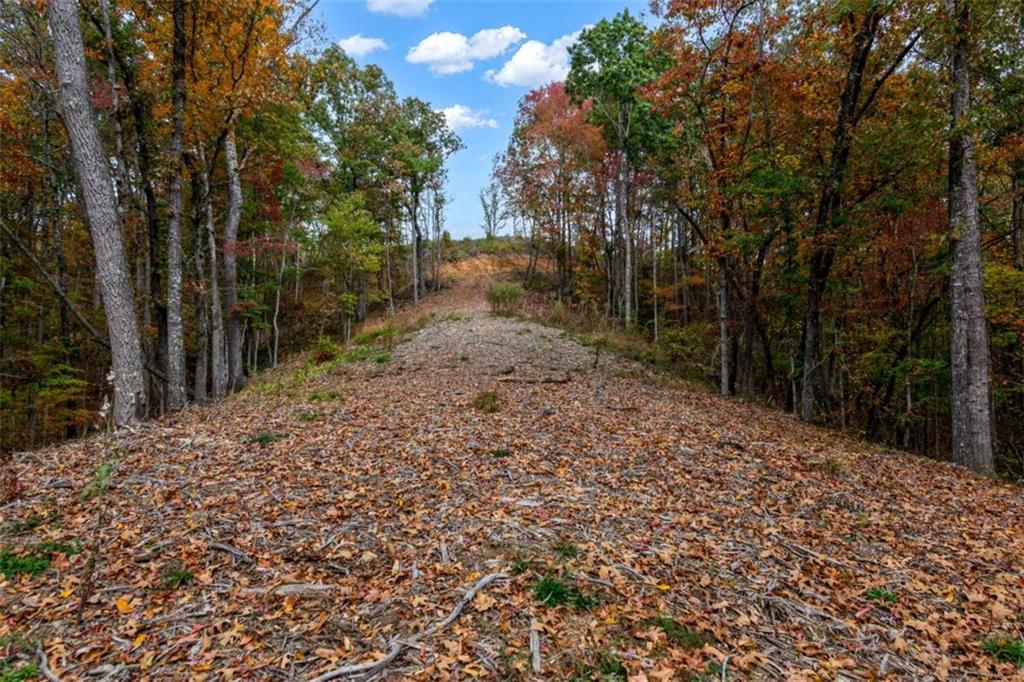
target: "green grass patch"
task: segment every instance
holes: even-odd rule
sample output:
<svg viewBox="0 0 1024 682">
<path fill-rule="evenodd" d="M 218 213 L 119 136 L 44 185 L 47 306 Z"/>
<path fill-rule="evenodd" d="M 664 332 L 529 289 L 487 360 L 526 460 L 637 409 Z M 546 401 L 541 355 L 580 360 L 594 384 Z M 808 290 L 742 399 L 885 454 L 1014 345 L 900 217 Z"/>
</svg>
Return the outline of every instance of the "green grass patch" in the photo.
<svg viewBox="0 0 1024 682">
<path fill-rule="evenodd" d="M 534 596 L 541 603 L 550 606 L 557 606 L 565 604 L 578 609 L 588 609 L 594 607 L 598 602 L 598 598 L 594 595 L 583 593 L 566 579 L 549 574 L 538 581 L 534 587 Z"/>
<path fill-rule="evenodd" d="M 340 346 L 327 337 L 320 337 L 312 346 L 310 350 L 310 358 L 313 363 L 318 365 L 328 363 L 337 359 L 342 355 L 342 350 Z"/>
<path fill-rule="evenodd" d="M 500 411 L 502 407 L 500 399 L 495 391 L 491 390 L 487 391 L 482 391 L 475 396 L 472 402 L 472 406 L 479 411 L 486 413 L 496 413 Z"/>
<path fill-rule="evenodd" d="M 264 446 L 274 443 L 278 438 L 277 434 L 269 432 L 259 432 L 261 433 L 254 434 L 249 437 L 247 441 L 250 444 L 257 444 Z"/>
<path fill-rule="evenodd" d="M 43 572 L 50 566 L 54 554 L 61 553 L 69 556 L 81 553 L 80 547 L 73 545 L 48 541 L 40 544 L 25 552 L 19 552 L 6 548 L 0 551 L 0 573 L 7 579 L 11 579 L 19 575 L 33 575 Z"/>
<path fill-rule="evenodd" d="M 616 658 L 609 652 L 603 652 L 595 665 L 583 664 L 577 665 L 577 673 L 571 678 L 571 682 L 626 682 L 629 673 L 623 663 Z"/>
<path fill-rule="evenodd" d="M 512 560 L 510 572 L 514 576 L 522 575 L 523 574 L 530 570 L 531 562 L 527 559 L 521 557 L 517 557 Z"/>
<path fill-rule="evenodd" d="M 865 591 L 864 596 L 872 600 L 892 604 L 897 603 L 898 597 L 896 593 L 884 587 L 874 587 Z"/>
<path fill-rule="evenodd" d="M 23 519 L 16 519 L 0 527 L 0 534 L 9 535 L 16 535 L 33 530 L 57 519 L 59 514 L 54 510 L 45 515 L 39 513 L 34 511 Z"/>
<path fill-rule="evenodd" d="M 311 392 L 307 395 L 307 400 L 311 402 L 320 402 L 338 399 L 342 396 L 341 392 L 333 389 L 319 389 Z"/>
<path fill-rule="evenodd" d="M 39 674 L 38 664 L 32 663 L 25 663 L 19 664 L 17 660 L 13 659 L 0 660 L 0 682 L 22 682 L 28 680 L 35 679 Z"/>
<path fill-rule="evenodd" d="M 377 328 L 364 331 L 357 334 L 352 338 L 352 342 L 357 345 L 365 345 L 375 343 L 385 343 L 389 345 L 393 344 L 399 335 L 399 329 L 391 323 Z"/>
<path fill-rule="evenodd" d="M 555 545 L 553 548 L 558 555 L 566 559 L 576 559 L 579 555 L 579 549 L 575 544 L 567 542 L 563 542 Z"/>
<path fill-rule="evenodd" d="M 447 313 L 442 319 L 449 321 L 461 321 L 469 319 L 472 317 L 472 313 L 468 311 L 457 310 Z"/>
<path fill-rule="evenodd" d="M 671 644 L 687 649 L 699 649 L 713 641 L 711 637 L 694 630 L 667 617 L 659 617 L 652 620 L 651 624 L 663 631 Z"/>
<path fill-rule="evenodd" d="M 165 588 L 170 589 L 175 589 L 192 583 L 195 579 L 195 575 L 192 571 L 185 569 L 178 564 L 171 564 L 163 568 L 160 575 L 161 581 Z"/>
<path fill-rule="evenodd" d="M 507 458 L 512 456 L 512 452 L 505 448 L 497 448 L 491 451 L 491 455 L 496 458 Z"/>
<path fill-rule="evenodd" d="M 982 651 L 998 661 L 1013 664 L 1024 669 L 1024 640 L 1014 640 L 1007 636 L 1000 635 L 987 638 L 981 642 Z"/>
</svg>

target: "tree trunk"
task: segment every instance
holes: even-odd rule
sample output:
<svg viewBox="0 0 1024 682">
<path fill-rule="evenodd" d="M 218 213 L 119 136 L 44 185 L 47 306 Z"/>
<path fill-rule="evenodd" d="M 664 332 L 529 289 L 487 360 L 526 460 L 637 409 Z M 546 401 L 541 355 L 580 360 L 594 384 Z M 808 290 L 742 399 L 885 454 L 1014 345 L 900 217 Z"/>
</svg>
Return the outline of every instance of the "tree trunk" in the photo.
<svg viewBox="0 0 1024 682">
<path fill-rule="evenodd" d="M 114 389 L 113 422 L 119 426 L 133 423 L 146 415 L 146 398 L 140 335 L 135 314 L 133 291 L 122 242 L 121 229 L 109 167 L 91 105 L 83 42 L 77 12 L 77 3 L 73 0 L 50 0 L 47 6 L 64 121 L 70 138 L 72 155 L 94 248 L 97 275 L 102 293 L 111 349 Z"/>
<path fill-rule="evenodd" d="M 632 324 L 632 251 L 631 238 L 628 215 L 628 164 L 626 153 L 622 152 L 619 169 L 619 175 L 617 184 L 616 213 L 617 228 L 624 240 L 624 288 L 623 292 L 624 306 L 624 323 L 627 328 Z"/>
<path fill-rule="evenodd" d="M 226 164 L 229 187 L 229 200 L 224 242 L 224 305 L 227 315 L 227 347 L 229 384 L 231 390 L 239 390 L 245 383 L 242 351 L 241 324 L 237 309 L 237 241 L 241 209 L 242 195 L 233 126 L 227 134 L 224 141 Z"/>
<path fill-rule="evenodd" d="M 947 9 L 956 26 L 955 41 L 951 50 L 951 125 L 949 176 L 949 232 L 952 245 L 950 275 L 951 294 L 952 454 L 953 461 L 978 473 L 990 474 L 994 473 L 990 408 L 988 343 L 981 272 L 980 220 L 973 134 L 967 126 L 970 102 L 969 86 L 970 76 L 968 57 L 969 4 L 963 0 L 946 0 Z"/>
<path fill-rule="evenodd" d="M 817 210 L 813 235 L 814 241 L 825 240 L 828 232 L 833 228 L 842 205 L 842 187 L 851 152 L 865 72 L 881 18 L 879 7 L 871 5 L 853 39 L 853 45 L 833 136 L 828 172 L 823 184 Z M 834 248 L 817 243 L 812 252 L 810 268 L 805 321 L 802 375 L 803 391 L 801 406 L 801 419 L 810 422 L 825 401 L 825 382 L 822 376 L 822 363 L 820 359 L 821 325 L 821 308 L 827 281 L 835 255 Z"/>
<path fill-rule="evenodd" d="M 728 279 L 726 270 L 727 266 L 725 257 L 719 257 L 718 264 L 717 311 L 719 330 L 720 376 L 720 394 L 724 396 L 730 394 L 730 355 L 729 320 L 729 292 Z"/>
<path fill-rule="evenodd" d="M 193 163 L 191 171 L 191 221 L 193 228 L 196 283 L 195 304 L 197 347 L 195 366 L 193 395 L 196 403 L 205 403 L 207 396 L 209 357 L 209 297 L 206 282 L 206 237 L 203 219 L 203 186 L 200 172 Z"/>
<path fill-rule="evenodd" d="M 216 400 L 227 394 L 229 378 L 228 365 L 226 354 L 225 331 L 224 318 L 219 283 L 219 274 L 215 228 L 213 216 L 211 191 L 205 157 L 202 145 L 198 146 L 205 218 L 205 229 L 209 260 L 209 289 L 211 337 L 211 397 Z"/>
<path fill-rule="evenodd" d="M 1011 230 L 1014 266 L 1019 270 L 1024 270 L 1024 157 L 1018 157 L 1013 161 L 1012 180 L 1012 189 L 1013 193 L 1011 219 Z"/>
<path fill-rule="evenodd" d="M 182 312 L 182 284 L 183 274 L 181 229 L 183 210 L 183 153 L 185 92 L 185 15 L 184 0 L 173 0 L 173 40 L 171 73 L 172 77 L 172 120 L 171 157 L 172 176 L 169 198 L 170 215 L 168 226 L 167 249 L 168 270 L 167 301 L 167 371 L 168 379 L 167 406 L 170 411 L 180 409 L 186 404 L 186 374 Z"/>
</svg>

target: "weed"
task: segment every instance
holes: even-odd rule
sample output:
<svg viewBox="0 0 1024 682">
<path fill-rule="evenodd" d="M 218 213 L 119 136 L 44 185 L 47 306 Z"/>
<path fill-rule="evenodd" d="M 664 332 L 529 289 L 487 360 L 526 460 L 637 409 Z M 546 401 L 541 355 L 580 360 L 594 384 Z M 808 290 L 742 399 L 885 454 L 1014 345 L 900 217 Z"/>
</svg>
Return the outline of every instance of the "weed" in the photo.
<svg viewBox="0 0 1024 682">
<path fill-rule="evenodd" d="M 341 356 L 342 352 L 341 348 L 333 341 L 325 337 L 319 337 L 310 350 L 310 357 L 313 363 L 318 365 L 327 363 L 335 360 Z"/>
<path fill-rule="evenodd" d="M 671 644 L 687 649 L 698 649 L 711 642 L 711 638 L 684 625 L 678 623 L 673 619 L 666 617 L 659 617 L 650 622 L 663 631 Z"/>
<path fill-rule="evenodd" d="M 1004 634 L 987 638 L 981 642 L 982 651 L 996 659 L 997 661 L 1014 664 L 1018 667 L 1024 668 L 1024 640 L 1014 640 Z"/>
<path fill-rule="evenodd" d="M 574 559 L 578 557 L 579 553 L 578 547 L 574 544 L 567 542 L 563 542 L 555 545 L 553 548 L 556 553 L 562 557 L 568 559 Z"/>
<path fill-rule="evenodd" d="M 33 511 L 29 516 L 24 519 L 17 519 L 1 527 L 0 532 L 5 535 L 17 535 L 37 528 L 57 518 L 57 511 L 52 511 L 45 516 Z"/>
<path fill-rule="evenodd" d="M 472 313 L 468 311 L 455 310 L 448 313 L 443 319 L 451 321 L 459 321 L 466 320 L 472 317 Z"/>
<path fill-rule="evenodd" d="M 388 346 L 392 345 L 399 334 L 398 328 L 390 323 L 383 326 L 373 329 L 366 330 L 357 334 L 352 338 L 352 342 L 357 345 L 365 345 L 377 342 L 385 342 Z"/>
<path fill-rule="evenodd" d="M 530 569 L 531 564 L 529 560 L 519 557 L 517 557 L 512 560 L 511 569 L 510 573 L 514 576 L 518 576 L 526 572 Z"/>
<path fill-rule="evenodd" d="M 0 572 L 5 578 L 10 579 L 20 574 L 31 575 L 40 573 L 48 568 L 52 560 L 52 554 L 61 553 L 69 556 L 81 553 L 81 549 L 75 545 L 48 541 L 39 544 L 30 550 L 20 554 L 7 549 L 0 550 Z"/>
<path fill-rule="evenodd" d="M 482 391 L 475 396 L 472 403 L 473 407 L 478 410 L 485 413 L 495 413 L 501 411 L 501 403 L 496 391 Z"/>
<path fill-rule="evenodd" d="M 51 562 L 50 557 L 46 554 L 29 553 L 24 555 L 18 555 L 8 550 L 0 550 L 0 571 L 6 579 L 10 579 L 20 574 L 31 575 L 40 573 L 48 568 Z"/>
<path fill-rule="evenodd" d="M 313 391 L 307 396 L 307 400 L 311 402 L 319 402 L 338 399 L 342 395 L 339 391 L 332 389 L 321 389 Z"/>
<path fill-rule="evenodd" d="M 874 587 L 865 591 L 864 595 L 869 599 L 881 602 L 893 604 L 898 601 L 898 597 L 896 593 L 884 587 Z"/>
<path fill-rule="evenodd" d="M 534 585 L 534 595 L 537 600 L 546 605 L 555 606 L 566 604 L 578 609 L 589 609 L 596 605 L 598 600 L 595 596 L 582 593 L 575 586 L 556 576 L 548 574 Z"/>
<path fill-rule="evenodd" d="M 161 572 L 161 580 L 164 586 L 168 589 L 175 589 L 182 586 L 190 584 L 194 581 L 195 575 L 193 572 L 183 568 L 177 564 L 173 564 L 164 567 Z"/>
<path fill-rule="evenodd" d="M 39 674 L 39 670 L 37 664 L 33 663 L 28 663 L 18 666 L 16 662 L 11 658 L 6 660 L 0 660 L 0 682 L 20 682 L 36 678 Z"/>
<path fill-rule="evenodd" d="M 278 437 L 276 434 L 268 432 L 263 432 L 252 435 L 248 438 L 248 443 L 253 444 L 258 444 L 262 446 L 268 445 L 276 441 Z"/>
<path fill-rule="evenodd" d="M 103 494 L 109 486 L 110 480 L 117 468 L 117 459 L 111 459 L 99 465 L 95 470 L 93 480 L 80 492 L 80 499 L 83 501 L 89 501 Z"/>
<path fill-rule="evenodd" d="M 502 448 L 497 448 L 491 451 L 491 455 L 496 458 L 506 458 L 511 456 L 512 454 L 508 449 Z"/>
<path fill-rule="evenodd" d="M 601 656 L 598 668 L 602 680 L 620 680 L 624 682 L 627 679 L 628 673 L 623 663 L 607 652 L 603 652 Z"/>
<path fill-rule="evenodd" d="M 349 363 L 354 363 L 366 361 L 372 361 L 378 364 L 383 364 L 389 362 L 391 358 L 389 353 L 375 350 L 371 347 L 367 346 L 357 346 L 347 351 L 342 354 L 340 359 L 344 362 Z"/>
</svg>

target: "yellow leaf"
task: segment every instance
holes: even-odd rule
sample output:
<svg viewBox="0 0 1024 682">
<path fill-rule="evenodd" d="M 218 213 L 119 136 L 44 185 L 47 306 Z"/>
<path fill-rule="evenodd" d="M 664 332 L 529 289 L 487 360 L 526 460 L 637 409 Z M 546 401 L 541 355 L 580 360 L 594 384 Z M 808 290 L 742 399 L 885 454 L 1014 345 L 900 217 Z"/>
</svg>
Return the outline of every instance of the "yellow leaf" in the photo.
<svg viewBox="0 0 1024 682">
<path fill-rule="evenodd" d="M 671 588 L 668 584 L 662 583 L 657 586 L 659 590 L 666 591 L 670 590 Z"/>
<path fill-rule="evenodd" d="M 121 596 L 116 600 L 115 604 L 118 611 L 123 614 L 131 612 L 133 608 L 129 601 L 125 596 Z"/>
<path fill-rule="evenodd" d="M 146 640 L 147 636 L 144 634 L 140 634 L 134 639 L 133 644 L 133 648 L 137 648 Z"/>
</svg>

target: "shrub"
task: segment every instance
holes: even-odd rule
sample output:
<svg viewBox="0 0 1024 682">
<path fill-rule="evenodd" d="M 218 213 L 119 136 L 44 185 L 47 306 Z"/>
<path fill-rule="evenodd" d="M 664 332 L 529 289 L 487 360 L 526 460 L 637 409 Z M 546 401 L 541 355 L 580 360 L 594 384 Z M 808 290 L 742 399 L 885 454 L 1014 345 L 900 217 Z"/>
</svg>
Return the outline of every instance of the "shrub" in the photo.
<svg viewBox="0 0 1024 682">
<path fill-rule="evenodd" d="M 486 293 L 486 297 L 491 307 L 492 311 L 496 314 L 509 314 L 514 310 L 516 305 L 523 295 L 524 291 L 521 285 L 513 283 L 496 282 L 489 287 Z"/>
<path fill-rule="evenodd" d="M 161 579 L 164 586 L 168 589 L 174 589 L 192 583 L 195 578 L 195 574 L 191 571 L 183 568 L 179 565 L 174 564 L 164 567 L 161 573 Z"/>
<path fill-rule="evenodd" d="M 277 435 L 269 432 L 260 432 L 262 433 L 255 434 L 249 437 L 248 442 L 251 444 L 258 444 L 263 446 L 271 444 L 277 440 Z"/>
<path fill-rule="evenodd" d="M 485 413 L 495 413 L 501 410 L 501 402 L 496 392 L 492 390 L 487 391 L 482 391 L 475 396 L 472 403 L 473 407 L 478 410 Z"/>
<path fill-rule="evenodd" d="M 563 542 L 554 546 L 553 548 L 556 553 L 562 557 L 568 559 L 573 559 L 578 557 L 579 553 L 579 549 L 575 544 L 567 542 Z"/>
<path fill-rule="evenodd" d="M 375 329 L 368 329 L 357 334 L 353 337 L 352 342 L 357 345 L 365 345 L 376 342 L 385 343 L 390 347 L 399 335 L 399 329 L 394 325 L 389 323 Z"/>
<path fill-rule="evenodd" d="M 505 458 L 510 457 L 512 453 L 508 449 L 504 448 L 497 448 L 491 451 L 492 457 L 499 458 Z"/>
<path fill-rule="evenodd" d="M 335 360 L 342 355 L 342 349 L 335 343 L 326 337 L 319 337 L 311 349 L 311 360 L 316 364 L 324 364 Z"/>
</svg>

